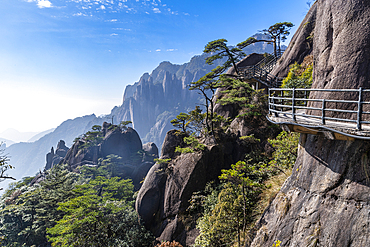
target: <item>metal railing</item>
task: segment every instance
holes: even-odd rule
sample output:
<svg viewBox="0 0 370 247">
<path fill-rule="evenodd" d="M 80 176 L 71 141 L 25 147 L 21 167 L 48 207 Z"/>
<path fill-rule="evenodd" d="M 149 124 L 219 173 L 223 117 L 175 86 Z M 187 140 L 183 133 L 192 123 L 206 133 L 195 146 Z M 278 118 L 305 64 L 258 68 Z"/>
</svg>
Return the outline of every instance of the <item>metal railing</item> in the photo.
<svg viewBox="0 0 370 247">
<path fill-rule="evenodd" d="M 370 106 L 370 101 L 364 101 L 364 94 L 370 92 L 370 89 L 314 89 L 292 88 L 269 88 L 269 93 L 268 97 L 269 105 L 269 115 L 274 114 L 277 118 L 279 114 L 290 115 L 293 122 L 296 122 L 298 116 L 305 117 L 305 119 L 320 119 L 320 125 L 326 125 L 326 120 L 338 122 L 356 123 L 356 130 L 362 130 L 362 124 L 370 124 L 370 121 L 363 120 L 365 116 L 370 114 L 370 112 L 363 111 L 363 106 L 369 104 Z M 350 94 L 356 99 L 353 100 L 334 99 L 318 98 L 309 98 L 309 94 L 314 91 L 319 92 L 328 92 L 332 93 L 334 92 Z M 353 110 L 342 109 L 334 108 L 337 106 L 345 103 L 347 107 L 352 105 Z M 348 118 L 342 118 L 335 116 L 340 114 L 351 114 L 352 117 Z M 313 116 L 312 111 L 320 114 L 314 115 Z M 311 109 L 311 115 L 306 111 Z M 306 110 L 305 112 L 299 112 L 299 110 Z"/>
<path fill-rule="evenodd" d="M 264 84 L 268 87 L 279 87 L 281 84 L 282 79 L 272 75 L 267 71 L 259 67 L 255 66 L 249 66 L 247 67 L 246 67 L 241 70 L 243 78 L 246 79 L 255 79 Z"/>
<path fill-rule="evenodd" d="M 239 67 L 239 69 L 244 80 L 245 79 L 254 79 L 267 86 L 268 87 L 279 87 L 283 78 L 279 78 L 275 76 L 270 74 L 277 62 L 280 57 L 281 57 L 282 53 L 279 53 L 278 57 L 272 54 L 268 54 L 266 57 L 256 64 L 252 66 Z"/>
</svg>

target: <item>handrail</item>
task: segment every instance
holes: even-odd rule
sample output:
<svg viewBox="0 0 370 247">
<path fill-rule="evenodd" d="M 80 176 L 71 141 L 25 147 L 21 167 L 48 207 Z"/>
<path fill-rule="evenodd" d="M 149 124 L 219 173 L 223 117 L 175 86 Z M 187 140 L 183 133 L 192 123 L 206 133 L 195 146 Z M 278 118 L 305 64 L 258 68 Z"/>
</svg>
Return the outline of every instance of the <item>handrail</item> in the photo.
<svg viewBox="0 0 370 247">
<path fill-rule="evenodd" d="M 326 120 L 338 122 L 349 122 L 356 123 L 356 130 L 362 131 L 363 124 L 370 124 L 370 121 L 364 121 L 363 116 L 370 113 L 370 112 L 363 111 L 363 104 L 370 104 L 370 101 L 365 101 L 363 98 L 363 94 L 370 91 L 370 89 L 318 89 L 296 88 L 269 88 L 268 98 L 269 106 L 269 115 L 274 114 L 276 118 L 281 114 L 290 115 L 293 122 L 297 121 L 297 116 L 305 117 L 308 122 L 311 118 L 321 119 L 321 125 L 326 125 Z M 307 97 L 311 91 L 324 92 L 329 92 L 356 93 L 357 100 L 340 100 L 320 98 L 311 99 Z M 327 103 L 344 103 L 353 104 L 356 110 L 338 109 L 334 107 L 329 108 Z M 334 116 L 330 117 L 326 116 L 327 112 L 356 114 L 356 119 L 346 119 Z M 321 116 L 298 112 L 301 109 L 317 111 L 321 111 Z M 315 107 L 307 106 L 308 102 L 321 102 L 321 107 L 317 106 Z"/>
<path fill-rule="evenodd" d="M 276 56 L 272 54 L 270 54 L 256 64 L 252 66 L 249 66 L 239 67 L 239 71 L 240 71 L 243 78 L 244 79 L 254 79 L 265 85 L 270 88 L 271 87 L 279 87 L 283 78 L 280 78 L 270 74 L 270 73 L 273 69 L 281 55 Z"/>
</svg>

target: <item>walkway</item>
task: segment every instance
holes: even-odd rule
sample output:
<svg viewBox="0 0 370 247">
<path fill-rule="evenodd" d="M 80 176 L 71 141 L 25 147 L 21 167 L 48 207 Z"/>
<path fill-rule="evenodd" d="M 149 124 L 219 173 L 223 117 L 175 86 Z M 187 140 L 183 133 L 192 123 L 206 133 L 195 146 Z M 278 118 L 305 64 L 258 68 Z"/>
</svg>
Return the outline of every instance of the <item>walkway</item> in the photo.
<svg viewBox="0 0 370 247">
<path fill-rule="evenodd" d="M 316 134 L 322 133 L 330 139 L 346 140 L 361 139 L 370 140 L 370 121 L 366 121 L 370 113 L 363 110 L 364 106 L 370 104 L 370 101 L 362 101 L 363 95 L 369 93 L 370 89 L 293 89 L 269 88 L 269 114 L 267 117 L 271 122 L 282 125 L 290 130 L 303 133 Z M 346 100 L 318 98 L 313 99 L 307 98 L 312 91 L 321 92 L 328 92 L 332 95 L 336 93 L 347 93 L 356 94 L 356 100 Z M 340 109 L 337 105 L 343 105 L 352 106 L 353 110 Z M 342 113 L 346 116 L 351 115 L 351 118 L 341 118 L 337 116 Z"/>
</svg>

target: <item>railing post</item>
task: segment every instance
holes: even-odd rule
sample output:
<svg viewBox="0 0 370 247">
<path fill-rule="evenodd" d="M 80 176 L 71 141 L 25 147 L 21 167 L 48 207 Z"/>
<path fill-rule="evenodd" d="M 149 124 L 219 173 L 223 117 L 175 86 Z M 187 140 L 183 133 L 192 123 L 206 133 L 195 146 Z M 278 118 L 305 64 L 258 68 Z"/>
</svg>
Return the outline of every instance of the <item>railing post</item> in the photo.
<svg viewBox="0 0 370 247">
<path fill-rule="evenodd" d="M 275 117 L 278 117 L 278 113 L 276 111 L 275 100 L 273 97 L 273 105 L 274 113 Z M 275 92 L 274 90 L 274 96 L 275 94 L 276 90 Z"/>
<path fill-rule="evenodd" d="M 269 115 L 271 115 L 271 104 L 270 106 L 271 100 L 271 91 L 269 87 L 268 89 L 268 95 L 269 109 Z"/>
<path fill-rule="evenodd" d="M 360 130 L 361 130 L 361 123 L 362 107 L 362 88 L 361 86 L 358 90 L 359 95 L 358 99 L 358 103 L 357 118 L 357 129 Z"/>
<path fill-rule="evenodd" d="M 284 92 L 282 89 L 280 92 L 281 99 L 282 97 L 281 101 L 281 105 L 284 105 L 284 98 L 283 100 L 284 96 Z"/>
<path fill-rule="evenodd" d="M 295 108 L 295 88 L 293 88 L 292 91 L 292 117 L 293 121 L 296 121 Z"/>
<path fill-rule="evenodd" d="M 305 89 L 304 94 L 304 99 L 307 99 L 307 92 Z M 307 107 L 307 102 L 309 101 L 305 100 L 304 102 L 304 106 Z"/>
<path fill-rule="evenodd" d="M 322 125 L 325 125 L 325 109 L 326 101 L 324 98 L 322 101 Z"/>
</svg>

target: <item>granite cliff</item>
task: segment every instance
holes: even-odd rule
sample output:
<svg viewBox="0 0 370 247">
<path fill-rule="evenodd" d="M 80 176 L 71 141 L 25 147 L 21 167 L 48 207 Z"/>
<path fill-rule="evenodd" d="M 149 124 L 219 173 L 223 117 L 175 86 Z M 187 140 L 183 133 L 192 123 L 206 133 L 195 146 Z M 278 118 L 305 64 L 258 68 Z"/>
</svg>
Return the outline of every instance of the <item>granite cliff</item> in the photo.
<svg viewBox="0 0 370 247">
<path fill-rule="evenodd" d="M 301 134 L 298 158 L 293 169 L 293 173 L 264 213 L 257 226 L 258 230 L 254 239 L 250 246 L 272 246 L 275 241 L 281 241 L 281 246 L 370 246 L 369 224 L 370 200 L 368 196 L 370 192 L 370 186 L 368 174 L 369 164 L 369 142 L 360 140 L 350 141 L 329 140 L 322 136 Z M 352 1 L 338 0 L 318 0 L 311 9 L 310 13 L 316 12 L 316 16 L 310 16 L 316 24 L 313 33 L 314 79 L 312 88 L 369 88 L 370 84 L 369 75 L 370 29 L 368 25 L 370 18 L 370 5 L 368 1 L 356 0 Z M 327 98 L 338 97 L 330 93 L 327 93 Z M 316 93 L 309 96 L 316 97 Z"/>
</svg>

